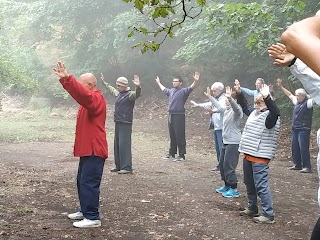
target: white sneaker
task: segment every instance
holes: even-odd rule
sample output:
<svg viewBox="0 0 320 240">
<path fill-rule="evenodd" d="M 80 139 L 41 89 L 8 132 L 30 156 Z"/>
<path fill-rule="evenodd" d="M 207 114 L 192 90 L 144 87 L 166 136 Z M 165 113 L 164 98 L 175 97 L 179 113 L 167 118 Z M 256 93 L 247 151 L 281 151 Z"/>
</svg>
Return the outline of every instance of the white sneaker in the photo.
<svg viewBox="0 0 320 240">
<path fill-rule="evenodd" d="M 81 212 L 75 212 L 77 213 L 72 213 L 67 215 L 69 219 L 74 220 L 80 220 L 84 219 L 83 213 Z"/>
<path fill-rule="evenodd" d="M 91 220 L 84 218 L 83 220 L 76 222 L 73 223 L 73 226 L 79 228 L 87 228 L 100 227 L 101 225 L 101 221 L 99 220 Z"/>
</svg>

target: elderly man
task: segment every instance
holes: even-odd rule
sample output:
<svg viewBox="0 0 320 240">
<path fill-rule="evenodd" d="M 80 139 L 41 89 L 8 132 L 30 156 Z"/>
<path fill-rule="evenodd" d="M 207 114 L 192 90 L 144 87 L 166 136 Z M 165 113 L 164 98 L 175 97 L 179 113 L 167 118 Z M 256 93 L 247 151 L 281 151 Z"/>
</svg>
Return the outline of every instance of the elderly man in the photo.
<svg viewBox="0 0 320 240">
<path fill-rule="evenodd" d="M 175 161 L 185 161 L 186 148 L 185 125 L 185 109 L 184 105 L 192 91 L 199 85 L 200 73 L 195 72 L 194 77 L 193 75 L 194 81 L 189 87 L 182 87 L 183 81 L 181 76 L 174 77 L 173 82 L 173 88 L 167 88 L 162 85 L 158 76 L 157 76 L 155 80 L 161 90 L 167 95 L 169 99 L 168 110 L 169 113 L 168 118 L 168 124 L 170 139 L 170 146 L 169 153 L 162 159 L 172 159 Z M 178 157 L 174 157 L 177 153 L 177 147 L 179 153 Z"/>
<path fill-rule="evenodd" d="M 215 144 L 216 153 L 217 159 L 217 164 L 209 171 L 219 171 L 219 162 L 223 144 L 222 132 L 223 124 L 223 119 L 224 113 L 226 110 L 226 98 L 223 94 L 224 87 L 223 83 L 219 82 L 214 82 L 211 87 L 212 96 L 217 103 L 216 106 L 210 101 L 203 103 L 197 103 L 193 101 L 190 101 L 194 108 L 195 107 L 200 107 L 204 109 L 210 113 L 211 114 L 210 121 L 210 125 L 209 129 L 213 129 L 213 137 Z"/>
<path fill-rule="evenodd" d="M 101 72 L 101 79 L 104 85 L 107 89 L 116 99 L 115 104 L 114 119 L 115 125 L 114 146 L 114 150 L 115 168 L 111 169 L 111 172 L 116 172 L 119 174 L 127 174 L 133 172 L 132 165 L 131 137 L 132 133 L 133 111 L 135 104 L 135 100 L 140 97 L 141 93 L 141 88 L 139 76 L 135 75 L 132 81 L 135 86 L 135 91 L 131 91 L 128 85 L 128 80 L 124 77 L 119 77 L 116 81 L 116 89 L 109 84 L 104 81 L 104 77 Z"/>
<path fill-rule="evenodd" d="M 80 157 L 77 179 L 77 186 L 80 205 L 80 211 L 75 213 L 69 214 L 68 217 L 73 220 L 82 220 L 73 223 L 74 227 L 83 228 L 100 227 L 101 223 L 99 213 L 99 202 L 100 186 L 105 160 L 108 156 L 108 147 L 106 137 L 105 123 L 106 117 L 106 100 L 96 86 L 97 81 L 94 75 L 90 73 L 82 74 L 77 82 L 73 75 L 69 75 L 62 61 L 58 61 L 57 66 L 54 70 L 55 74 L 60 77 L 60 82 L 65 90 L 78 102 L 80 106 L 78 112 L 74 148 L 74 156 Z"/>
<path fill-rule="evenodd" d="M 284 94 L 290 98 L 295 107 L 294 106 L 292 121 L 292 140 L 291 142 L 292 158 L 294 165 L 288 169 L 293 170 L 300 170 L 301 173 L 311 173 L 310 153 L 309 149 L 310 139 L 310 134 L 312 122 L 313 109 L 314 101 L 313 99 L 308 98 L 307 94 L 305 90 L 301 88 L 296 90 L 294 95 L 282 85 L 282 79 L 277 79 L 277 84 Z"/>
</svg>

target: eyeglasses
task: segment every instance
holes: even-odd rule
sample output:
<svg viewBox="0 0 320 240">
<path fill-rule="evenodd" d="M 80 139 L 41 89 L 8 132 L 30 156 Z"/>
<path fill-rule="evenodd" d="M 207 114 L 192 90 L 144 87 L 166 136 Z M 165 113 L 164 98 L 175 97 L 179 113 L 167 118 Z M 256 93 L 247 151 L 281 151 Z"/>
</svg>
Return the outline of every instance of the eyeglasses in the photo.
<svg viewBox="0 0 320 240">
<path fill-rule="evenodd" d="M 173 81 L 173 83 L 180 83 L 180 81 Z"/>
</svg>

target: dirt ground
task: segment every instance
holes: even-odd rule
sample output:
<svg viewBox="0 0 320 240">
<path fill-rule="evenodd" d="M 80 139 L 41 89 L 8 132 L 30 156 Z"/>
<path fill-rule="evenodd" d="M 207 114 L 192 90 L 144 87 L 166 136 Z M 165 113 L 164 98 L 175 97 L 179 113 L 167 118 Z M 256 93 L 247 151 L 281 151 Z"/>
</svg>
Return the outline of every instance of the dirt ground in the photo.
<svg viewBox="0 0 320 240">
<path fill-rule="evenodd" d="M 113 166 L 112 109 L 109 109 L 108 127 L 110 156 L 106 163 L 101 189 L 100 209 L 103 227 L 95 229 L 77 229 L 72 226 L 72 221 L 68 220 L 66 214 L 74 211 L 78 206 L 75 181 L 78 159 L 72 156 L 72 142 L 46 142 L 0 143 L 1 158 L 0 165 L 0 239 L 16 240 L 25 239 L 29 240 L 44 239 L 86 239 L 111 240 L 115 239 L 134 240 L 158 240 L 167 239 L 196 240 L 231 239 L 276 240 L 309 239 L 314 224 L 319 215 L 317 201 L 318 178 L 315 169 L 316 148 L 313 137 L 312 150 L 312 162 L 314 167 L 312 175 L 286 170 L 290 164 L 289 129 L 282 130 L 277 157 L 270 165 L 270 179 L 276 217 L 276 223 L 272 225 L 254 224 L 251 219 L 239 216 L 239 210 L 246 206 L 246 197 L 242 171 L 242 161 L 239 162 L 238 170 L 240 198 L 227 199 L 214 192 L 214 188 L 221 187 L 220 175 L 207 171 L 212 167 L 215 157 L 211 136 L 207 128 L 207 119 L 200 111 L 190 110 L 187 119 L 187 152 L 187 161 L 180 163 L 160 159 L 167 152 L 168 142 L 165 114 L 151 114 L 140 112 L 137 106 L 135 118 L 133 140 L 133 153 L 134 175 L 119 175 L 108 171 Z M 146 108 L 154 112 L 166 106 L 155 104 Z M 147 107 L 141 102 L 140 109 Z"/>
</svg>

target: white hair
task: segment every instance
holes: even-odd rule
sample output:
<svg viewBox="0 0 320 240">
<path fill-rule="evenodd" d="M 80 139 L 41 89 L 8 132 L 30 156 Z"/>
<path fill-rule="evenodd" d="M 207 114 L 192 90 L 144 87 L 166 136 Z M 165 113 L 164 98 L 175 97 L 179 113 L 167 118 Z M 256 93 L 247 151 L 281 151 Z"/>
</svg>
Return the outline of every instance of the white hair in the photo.
<svg viewBox="0 0 320 240">
<path fill-rule="evenodd" d="M 211 90 L 213 90 L 213 88 L 216 88 L 222 91 L 223 91 L 224 87 L 224 84 L 220 82 L 214 82 L 211 87 Z"/>
<path fill-rule="evenodd" d="M 309 98 L 307 92 L 302 88 L 300 88 L 295 91 L 296 96 L 298 94 L 304 96 L 302 97 L 306 97 Z"/>
</svg>

